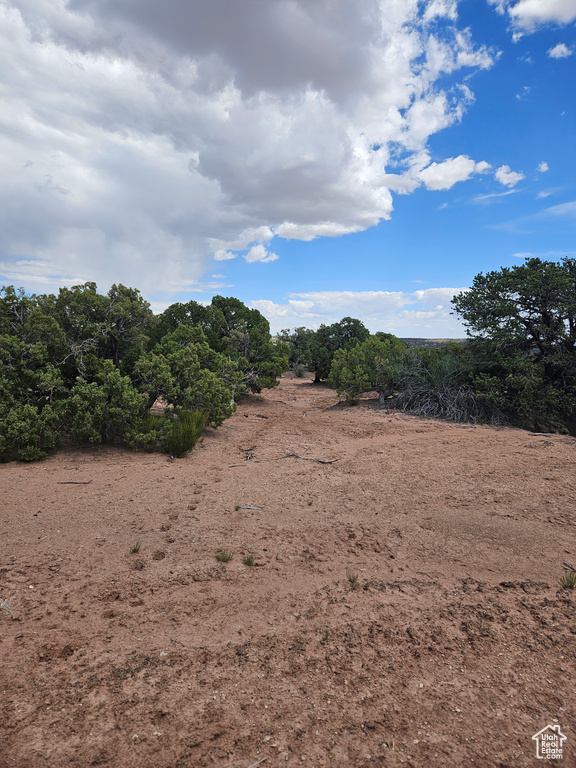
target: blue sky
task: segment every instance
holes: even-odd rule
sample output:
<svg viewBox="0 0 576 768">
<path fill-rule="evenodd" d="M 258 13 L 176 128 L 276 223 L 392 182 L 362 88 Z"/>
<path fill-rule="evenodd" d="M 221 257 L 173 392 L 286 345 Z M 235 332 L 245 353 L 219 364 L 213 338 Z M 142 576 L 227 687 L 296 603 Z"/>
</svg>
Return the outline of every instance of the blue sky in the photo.
<svg viewBox="0 0 576 768">
<path fill-rule="evenodd" d="M 402 336 L 459 337 L 465 332 L 450 310 L 450 297 L 469 286 L 476 273 L 521 263 L 530 254 L 553 260 L 576 255 L 576 0 L 210 0 L 139 0 L 6 0 L 0 3 L 0 96 L 0 282 L 42 293 L 93 279 L 103 292 L 115 281 L 139 288 L 156 311 L 175 301 L 209 301 L 215 293 L 235 296 L 264 313 L 274 330 L 301 325 L 316 327 L 348 315 L 362 319 L 372 331 L 385 330 Z"/>
</svg>

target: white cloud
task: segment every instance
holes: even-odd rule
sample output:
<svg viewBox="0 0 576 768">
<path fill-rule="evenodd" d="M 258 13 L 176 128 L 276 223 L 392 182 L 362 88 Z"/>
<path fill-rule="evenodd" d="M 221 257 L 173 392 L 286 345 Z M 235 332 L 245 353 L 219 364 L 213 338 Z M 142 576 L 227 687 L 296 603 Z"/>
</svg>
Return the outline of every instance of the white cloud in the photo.
<svg viewBox="0 0 576 768">
<path fill-rule="evenodd" d="M 502 198 L 516 193 L 518 190 L 512 189 L 504 192 L 483 194 L 475 196 L 472 200 L 473 203 L 489 204 Z"/>
<path fill-rule="evenodd" d="M 407 337 L 412 336 L 458 338 L 465 336 L 465 330 L 456 317 L 451 314 L 451 299 L 466 288 L 433 288 L 406 292 L 368 291 L 322 291 L 291 294 L 286 303 L 278 303 L 264 299 L 252 301 L 250 305 L 262 312 L 269 321 L 273 334 L 284 328 L 303 326 L 317 328 L 322 324 L 330 324 L 348 316 L 358 318 L 373 332 L 380 330 Z"/>
<path fill-rule="evenodd" d="M 504 186 L 513 187 L 518 183 L 525 178 L 525 175 L 521 172 L 512 171 L 508 165 L 501 165 L 496 171 L 494 175 L 497 181 L 498 181 Z"/>
<path fill-rule="evenodd" d="M 550 207 L 546 209 L 542 212 L 542 215 L 547 216 L 576 218 L 576 201 L 572 201 Z"/>
<path fill-rule="evenodd" d="M 261 243 L 252 247 L 244 257 L 248 263 L 260 262 L 265 263 L 274 261 L 280 258 L 275 254 L 268 251 Z"/>
<path fill-rule="evenodd" d="M 17 280 L 35 289 L 96 279 L 103 289 L 114 280 L 138 286 L 144 291 L 173 290 L 204 273 L 211 255 L 222 262 L 248 250 L 247 260 L 273 260 L 268 245 L 273 236 L 306 239 L 362 231 L 393 214 L 392 188 L 408 192 L 424 182 L 417 176 L 431 161 L 423 162 L 431 135 L 460 121 L 474 98 L 465 81 L 471 72 L 491 66 L 494 55 L 473 43 L 469 31 L 458 29 L 456 0 L 356 0 L 310 0 L 231 2 L 227 0 L 139 0 L 4 0 L 0 5 L 0 57 L 3 131 L 0 136 L 0 250 L 4 259 L 0 281 Z M 466 177 L 463 161 L 452 158 L 427 170 L 428 185 L 436 189 Z M 17 270 L 14 259 L 25 259 Z"/>
<path fill-rule="evenodd" d="M 215 261 L 222 261 L 231 260 L 237 258 L 237 254 L 231 252 L 224 249 L 220 249 L 213 252 L 213 257 Z"/>
<path fill-rule="evenodd" d="M 548 56 L 555 59 L 568 58 L 573 54 L 573 49 L 568 47 L 563 43 L 559 43 L 547 51 Z"/>
<path fill-rule="evenodd" d="M 520 0 L 514 4 L 513 0 L 488 0 L 492 5 L 496 6 L 497 10 L 502 13 L 507 12 L 514 26 L 519 32 L 518 37 L 524 32 L 532 33 L 542 25 L 553 23 L 560 24 L 568 24 L 576 18 L 576 0 Z"/>
<path fill-rule="evenodd" d="M 538 172 L 543 173 L 548 171 L 549 167 L 547 162 L 543 161 L 538 165 L 537 170 Z"/>
<path fill-rule="evenodd" d="M 483 173 L 491 168 L 490 164 L 486 162 L 477 163 L 465 155 L 461 155 L 455 158 L 452 158 L 440 163 L 433 162 L 431 165 L 419 172 L 418 176 L 428 189 L 433 190 L 445 190 L 449 189 L 458 182 L 468 180 L 473 173 Z"/>
</svg>

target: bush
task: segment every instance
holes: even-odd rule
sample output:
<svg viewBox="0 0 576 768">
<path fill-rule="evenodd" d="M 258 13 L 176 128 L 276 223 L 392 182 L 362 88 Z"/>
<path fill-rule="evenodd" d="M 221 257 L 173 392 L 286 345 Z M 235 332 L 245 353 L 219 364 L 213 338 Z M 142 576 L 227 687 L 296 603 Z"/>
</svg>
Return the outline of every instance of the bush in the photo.
<svg viewBox="0 0 576 768">
<path fill-rule="evenodd" d="M 299 363 L 295 365 L 294 365 L 292 369 L 293 374 L 297 378 L 304 378 L 305 374 L 306 374 L 307 370 L 305 366 Z"/>
<path fill-rule="evenodd" d="M 12 403 L 10 407 L 0 412 L 0 461 L 4 462 L 14 460 L 31 461 L 45 458 L 49 451 L 58 447 L 60 440 L 58 416 L 48 404 L 42 409 L 32 405 L 17 403 Z"/>
<path fill-rule="evenodd" d="M 374 336 L 350 349 L 341 349 L 335 352 L 327 382 L 328 386 L 336 389 L 339 395 L 344 396 L 349 404 L 355 404 L 362 393 L 377 390 L 379 397 L 379 403 L 383 405 L 387 397 L 393 393 L 398 376 L 399 367 L 406 356 L 408 348 L 402 341 L 390 334 L 383 340 Z"/>
<path fill-rule="evenodd" d="M 92 443 L 109 442 L 126 439 L 142 422 L 147 406 L 147 396 L 138 392 L 128 377 L 124 377 L 109 359 L 101 363 L 96 382 L 87 382 L 81 377 L 71 390 L 69 398 L 62 405 L 62 410 L 66 424 L 71 434 L 78 439 Z"/>
<path fill-rule="evenodd" d="M 195 446 L 202 433 L 202 432 L 208 421 L 208 415 L 204 412 L 179 409 L 174 412 L 172 420 L 172 427 L 167 436 L 164 443 L 166 449 L 172 456 L 179 457 L 183 456 Z"/>
<path fill-rule="evenodd" d="M 505 417 L 491 401 L 478 394 L 468 382 L 471 375 L 471 362 L 464 351 L 450 347 L 439 350 L 420 350 L 407 357 L 403 369 L 399 372 L 398 385 L 401 393 L 395 399 L 395 406 L 419 416 L 459 422 L 502 424 L 506 422 Z"/>
</svg>

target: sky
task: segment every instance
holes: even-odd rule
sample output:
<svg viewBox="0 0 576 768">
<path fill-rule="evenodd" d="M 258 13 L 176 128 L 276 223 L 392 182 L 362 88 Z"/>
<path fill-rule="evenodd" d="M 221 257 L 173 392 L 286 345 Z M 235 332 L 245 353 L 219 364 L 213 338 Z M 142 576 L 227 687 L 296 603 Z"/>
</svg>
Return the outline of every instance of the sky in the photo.
<svg viewBox="0 0 576 768">
<path fill-rule="evenodd" d="M 463 337 L 466 329 L 451 311 L 451 297 L 470 286 L 476 274 L 520 264 L 530 255 L 555 261 L 576 255 L 576 0 L 162 0 L 0 0 L 0 283 L 42 294 L 93 280 L 103 293 L 115 282 L 139 289 L 156 312 L 177 301 L 209 302 L 213 295 L 235 296 L 266 315 L 273 331 L 300 326 L 315 328 L 351 316 L 361 319 L 373 333 L 380 330 L 406 337 Z"/>
</svg>

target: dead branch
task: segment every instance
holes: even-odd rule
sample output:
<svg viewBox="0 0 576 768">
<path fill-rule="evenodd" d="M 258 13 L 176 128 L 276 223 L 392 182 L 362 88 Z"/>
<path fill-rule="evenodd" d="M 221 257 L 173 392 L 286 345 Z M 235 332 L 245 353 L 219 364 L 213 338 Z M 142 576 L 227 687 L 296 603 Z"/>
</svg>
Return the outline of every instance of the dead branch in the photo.
<svg viewBox="0 0 576 768">
<path fill-rule="evenodd" d="M 265 757 L 258 760 L 248 767 L 249 768 L 256 768 L 268 758 Z"/>
<path fill-rule="evenodd" d="M 89 484 L 93 481 L 91 480 L 87 480 L 89 481 L 58 481 L 57 485 L 58 484 L 75 484 L 80 485 L 85 484 Z"/>
<path fill-rule="evenodd" d="M 319 458 L 311 457 L 305 457 L 298 453 L 291 450 L 288 454 L 279 457 L 268 459 L 255 460 L 251 460 L 251 464 L 261 463 L 265 463 L 280 460 L 287 458 L 294 457 L 299 458 L 303 460 L 312 461 L 323 464 L 332 464 L 341 459 L 328 460 Z M 242 464 L 227 465 L 231 467 L 248 466 L 244 463 Z"/>
<path fill-rule="evenodd" d="M 235 509 L 237 510 L 244 509 L 253 510 L 257 510 L 261 511 L 263 509 L 261 508 L 260 508 L 252 506 L 248 506 L 236 505 Z"/>
<path fill-rule="evenodd" d="M 576 568 L 573 566 L 565 562 L 563 564 L 564 568 L 565 568 L 574 572 L 576 572 Z"/>
<path fill-rule="evenodd" d="M 304 457 L 300 454 L 292 451 L 283 458 L 291 457 L 292 456 L 303 460 L 314 461 L 323 464 L 333 464 L 340 459 L 328 460 L 311 457 Z"/>
</svg>

